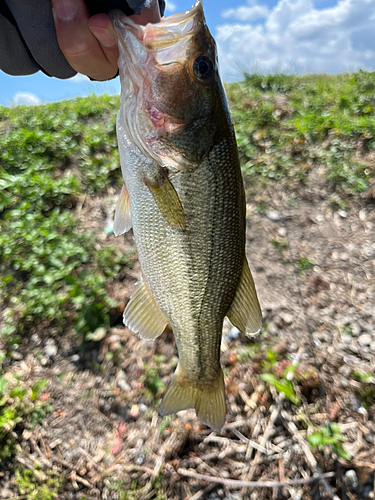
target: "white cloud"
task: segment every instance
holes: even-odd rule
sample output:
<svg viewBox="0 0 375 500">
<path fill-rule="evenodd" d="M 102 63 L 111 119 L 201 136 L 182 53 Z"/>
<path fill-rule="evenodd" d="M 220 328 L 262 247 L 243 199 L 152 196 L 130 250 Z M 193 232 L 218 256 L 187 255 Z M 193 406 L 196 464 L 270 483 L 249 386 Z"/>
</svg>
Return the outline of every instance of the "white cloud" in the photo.
<svg viewBox="0 0 375 500">
<path fill-rule="evenodd" d="M 255 20 L 261 17 L 254 17 L 256 13 L 264 12 L 264 21 L 255 25 L 248 22 L 217 26 L 216 33 L 222 73 L 225 79 L 239 77 L 242 71 L 256 69 L 262 71 L 282 70 L 287 68 L 300 72 L 337 72 L 352 71 L 360 68 L 367 69 L 375 69 L 375 0 L 339 0 L 333 7 L 318 10 L 313 0 L 278 0 L 276 6 L 270 11 L 264 6 L 251 2 L 236 9 L 232 9 L 223 12 L 223 16 L 245 21 Z"/>
<path fill-rule="evenodd" d="M 173 2 L 167 1 L 166 4 L 166 13 L 169 14 L 175 12 L 177 9 L 177 5 Z"/>
<path fill-rule="evenodd" d="M 14 104 L 14 105 L 18 106 L 19 105 L 38 105 L 42 102 L 40 98 L 36 95 L 32 93 L 28 92 L 17 92 L 14 96 L 12 100 Z"/>
<path fill-rule="evenodd" d="M 75 76 L 69 79 L 70 82 L 81 84 L 80 83 L 90 82 L 90 79 L 85 75 L 78 73 Z"/>
<path fill-rule="evenodd" d="M 258 19 L 265 18 L 269 15 L 269 11 L 266 6 L 256 5 L 251 5 L 247 6 L 241 6 L 237 8 L 233 9 L 228 9 L 222 12 L 221 16 L 224 18 L 232 18 L 237 19 L 241 21 L 252 21 Z"/>
</svg>

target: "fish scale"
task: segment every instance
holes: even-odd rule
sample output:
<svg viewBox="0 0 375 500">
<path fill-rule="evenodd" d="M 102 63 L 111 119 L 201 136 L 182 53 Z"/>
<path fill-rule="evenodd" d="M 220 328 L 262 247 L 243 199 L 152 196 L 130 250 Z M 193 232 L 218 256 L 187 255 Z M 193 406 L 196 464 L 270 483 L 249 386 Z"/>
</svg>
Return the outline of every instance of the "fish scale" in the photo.
<svg viewBox="0 0 375 500">
<path fill-rule="evenodd" d="M 220 429 L 225 419 L 224 377 L 220 364 L 220 350 L 223 322 L 225 315 L 246 335 L 256 334 L 261 328 L 261 312 L 245 254 L 245 198 L 235 138 L 224 91 L 215 66 L 216 50 L 214 42 L 205 24 L 202 5 L 198 2 L 191 10 L 171 18 L 171 43 L 168 47 L 168 57 L 173 58 L 165 69 L 166 53 L 161 57 L 163 64 L 158 63 L 159 53 L 168 42 L 168 17 L 160 24 L 139 27 L 119 14 L 112 16 L 119 36 L 120 72 L 124 92 L 117 122 L 117 131 L 124 186 L 116 211 L 115 228 L 118 233 L 126 231 L 132 223 L 143 277 L 124 312 L 124 323 L 145 338 L 152 339 L 161 334 L 168 323 L 171 327 L 177 343 L 179 363 L 165 394 L 160 411 L 164 415 L 194 406 L 200 420 L 215 429 Z M 164 72 L 173 70 L 173 81 L 179 81 L 189 89 L 187 103 L 180 94 L 181 108 L 175 118 L 177 97 Z M 208 82 L 198 81 L 195 88 L 192 62 L 203 49 L 207 55 L 199 55 L 200 70 Z M 173 52 L 175 29 L 179 21 L 183 26 L 178 33 L 178 54 Z M 142 91 L 131 92 L 131 77 L 136 73 L 135 89 L 144 81 Z M 184 29 L 188 30 L 188 42 L 183 44 Z M 137 41 L 125 45 L 134 34 Z M 133 68 L 136 58 L 139 51 L 139 65 Z M 143 35 L 147 40 L 147 49 L 142 44 Z M 174 55 L 179 62 L 177 66 L 173 66 Z M 149 100 L 156 95 L 155 101 L 150 107 Z M 161 32 L 162 43 L 157 42 Z"/>
</svg>

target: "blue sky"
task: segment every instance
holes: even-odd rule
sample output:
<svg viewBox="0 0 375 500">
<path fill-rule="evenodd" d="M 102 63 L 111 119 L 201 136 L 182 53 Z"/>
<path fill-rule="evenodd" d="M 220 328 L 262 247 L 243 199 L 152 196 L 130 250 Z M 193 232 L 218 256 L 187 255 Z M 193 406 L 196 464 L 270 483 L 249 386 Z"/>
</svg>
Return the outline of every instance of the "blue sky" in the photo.
<svg viewBox="0 0 375 500">
<path fill-rule="evenodd" d="M 221 73 L 224 80 L 231 80 L 239 78 L 242 70 L 309 72 L 341 72 L 361 69 L 375 70 L 375 0 L 204 0 L 205 11 L 208 24 L 218 44 Z M 25 77 L 12 77 L 0 72 L 0 105 L 47 102 L 68 99 L 78 95 L 106 92 L 113 93 L 120 91 L 118 79 L 106 83 L 92 82 L 80 75 L 68 80 L 60 80 L 47 77 L 40 73 Z M 184 10 L 192 6 L 193 0 L 167 0 L 167 15 Z"/>
</svg>

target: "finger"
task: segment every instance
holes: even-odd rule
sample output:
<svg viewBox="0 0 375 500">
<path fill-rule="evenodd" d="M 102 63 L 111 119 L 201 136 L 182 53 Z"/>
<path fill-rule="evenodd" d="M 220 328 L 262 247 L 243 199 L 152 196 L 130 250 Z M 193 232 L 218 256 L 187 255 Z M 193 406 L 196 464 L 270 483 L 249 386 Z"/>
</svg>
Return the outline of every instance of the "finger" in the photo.
<svg viewBox="0 0 375 500">
<path fill-rule="evenodd" d="M 141 14 L 137 15 L 136 14 L 129 16 L 134 22 L 141 25 L 145 25 L 149 23 L 157 23 L 161 21 L 160 11 L 159 6 L 158 0 L 151 0 L 151 4 L 149 8 L 142 11 Z"/>
<path fill-rule="evenodd" d="M 111 21 L 108 15 L 104 14 L 98 14 L 91 17 L 88 21 L 88 26 L 91 32 L 95 36 L 99 43 L 101 47 L 104 54 L 111 65 L 117 68 L 117 61 L 119 56 L 118 49 L 117 38 L 115 30 Z"/>
<path fill-rule="evenodd" d="M 92 78 L 98 80 L 105 80 L 114 77 L 117 71 L 117 64 L 113 64 L 108 60 L 95 36 L 90 31 L 88 25 L 89 14 L 86 6 L 83 0 L 53 0 L 52 4 L 57 37 L 60 48 L 68 62 L 75 70 Z"/>
</svg>

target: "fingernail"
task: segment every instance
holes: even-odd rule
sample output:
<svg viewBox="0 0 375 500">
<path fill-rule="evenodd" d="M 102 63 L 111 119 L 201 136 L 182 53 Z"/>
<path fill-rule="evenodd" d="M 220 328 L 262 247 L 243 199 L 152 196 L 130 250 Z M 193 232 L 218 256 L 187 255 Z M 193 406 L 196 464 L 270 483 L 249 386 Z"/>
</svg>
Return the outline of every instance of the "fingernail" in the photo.
<svg viewBox="0 0 375 500">
<path fill-rule="evenodd" d="M 96 28 L 90 27 L 91 30 L 100 43 L 102 45 L 105 47 L 109 47 L 113 46 L 116 42 L 115 37 L 107 30 L 103 30 L 99 28 L 94 27 Z"/>
<path fill-rule="evenodd" d="M 73 19 L 77 13 L 79 6 L 78 0 L 53 0 L 53 10 L 55 15 L 61 20 L 65 21 L 69 21 Z"/>
</svg>

